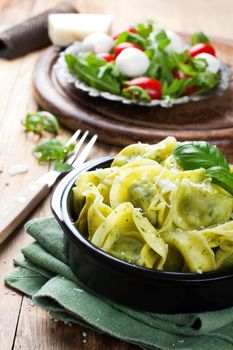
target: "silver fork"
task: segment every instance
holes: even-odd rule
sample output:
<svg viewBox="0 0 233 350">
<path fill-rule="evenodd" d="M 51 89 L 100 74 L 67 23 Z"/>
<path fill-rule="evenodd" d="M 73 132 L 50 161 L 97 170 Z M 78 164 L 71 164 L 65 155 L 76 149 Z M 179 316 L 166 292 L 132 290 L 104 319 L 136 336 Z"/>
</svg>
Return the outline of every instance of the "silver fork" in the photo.
<svg viewBox="0 0 233 350">
<path fill-rule="evenodd" d="M 28 184 L 13 200 L 7 207 L 1 218 L 0 223 L 0 245 L 14 230 L 29 214 L 42 200 L 46 196 L 53 186 L 58 178 L 64 173 L 53 169 L 49 171 L 38 179 Z M 84 163 L 88 156 L 97 139 L 97 135 L 94 135 L 86 145 L 80 153 L 81 147 L 87 136 L 89 132 L 87 130 L 77 143 L 73 152 L 67 159 L 65 162 L 75 168 L 79 166 Z M 77 130 L 69 140 L 67 141 L 66 146 L 70 145 L 70 144 L 75 142 L 78 138 L 82 130 Z"/>
</svg>

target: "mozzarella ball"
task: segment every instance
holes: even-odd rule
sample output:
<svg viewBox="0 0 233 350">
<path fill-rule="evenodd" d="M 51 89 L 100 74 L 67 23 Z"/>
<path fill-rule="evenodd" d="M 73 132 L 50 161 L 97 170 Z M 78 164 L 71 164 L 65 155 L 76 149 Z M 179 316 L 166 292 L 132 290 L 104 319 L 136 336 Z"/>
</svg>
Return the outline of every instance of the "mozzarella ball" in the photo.
<svg viewBox="0 0 233 350">
<path fill-rule="evenodd" d="M 183 41 L 179 35 L 172 31 L 168 30 L 166 30 L 166 34 L 168 38 L 169 39 L 171 40 L 169 44 L 165 47 L 165 51 L 168 52 L 172 52 L 174 51 L 179 53 L 184 51 L 187 47 L 187 44 Z"/>
<path fill-rule="evenodd" d="M 142 76 L 147 70 L 149 68 L 150 62 L 146 54 L 142 51 L 136 48 L 128 48 L 124 50 L 117 56 L 116 61 L 116 66 L 120 72 L 128 77 L 133 77 Z"/>
<path fill-rule="evenodd" d="M 214 56 L 207 53 L 201 53 L 197 55 L 196 54 L 195 58 L 205 59 L 207 63 L 207 66 L 206 71 L 214 73 L 216 73 L 221 69 L 222 63 L 219 59 Z"/>
<path fill-rule="evenodd" d="M 114 41 L 111 36 L 108 35 L 104 33 L 98 32 L 88 35 L 85 39 L 84 38 L 82 45 L 83 51 L 88 51 L 93 52 L 96 54 L 106 52 L 110 52 L 110 51 L 114 44 Z"/>
</svg>

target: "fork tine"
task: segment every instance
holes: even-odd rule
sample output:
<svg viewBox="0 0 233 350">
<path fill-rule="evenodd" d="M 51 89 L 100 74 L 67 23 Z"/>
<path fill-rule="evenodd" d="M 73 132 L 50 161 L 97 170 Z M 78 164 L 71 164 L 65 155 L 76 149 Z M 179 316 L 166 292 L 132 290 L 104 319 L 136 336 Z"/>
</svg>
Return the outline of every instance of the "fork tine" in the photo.
<svg viewBox="0 0 233 350">
<path fill-rule="evenodd" d="M 73 164 L 73 167 L 77 167 L 79 165 L 84 163 L 88 156 L 96 141 L 98 137 L 97 135 L 94 135 L 84 148 L 81 153 L 80 153 L 76 159 Z"/>
<path fill-rule="evenodd" d="M 81 132 L 81 131 L 79 128 L 70 138 L 66 143 L 66 146 L 68 146 L 76 141 Z"/>
<path fill-rule="evenodd" d="M 67 159 L 66 163 L 70 165 L 72 164 L 76 157 L 82 145 L 86 138 L 89 133 L 89 131 L 86 131 L 76 145 L 73 153 L 72 156 Z M 72 136 L 73 137 L 76 133 Z"/>
</svg>

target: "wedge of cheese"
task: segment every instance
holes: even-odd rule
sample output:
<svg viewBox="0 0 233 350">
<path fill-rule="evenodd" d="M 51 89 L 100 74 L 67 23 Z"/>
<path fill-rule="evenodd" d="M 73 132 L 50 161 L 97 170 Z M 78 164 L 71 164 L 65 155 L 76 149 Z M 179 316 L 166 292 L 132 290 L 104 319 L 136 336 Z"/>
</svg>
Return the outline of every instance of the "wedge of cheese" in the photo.
<svg viewBox="0 0 233 350">
<path fill-rule="evenodd" d="M 53 44 L 55 45 L 64 47 L 69 45 L 73 42 L 78 40 L 82 40 L 88 35 L 92 33 L 97 32 L 109 33 L 111 28 L 112 20 L 112 16 L 108 15 L 100 14 L 72 14 L 62 14 L 50 14 L 48 18 L 48 30 L 49 36 Z"/>
</svg>

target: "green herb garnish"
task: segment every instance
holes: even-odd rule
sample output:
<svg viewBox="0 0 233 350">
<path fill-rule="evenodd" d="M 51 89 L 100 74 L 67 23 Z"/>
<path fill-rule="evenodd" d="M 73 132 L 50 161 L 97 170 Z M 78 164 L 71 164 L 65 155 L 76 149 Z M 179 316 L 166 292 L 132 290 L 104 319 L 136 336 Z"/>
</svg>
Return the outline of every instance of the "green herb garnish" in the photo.
<svg viewBox="0 0 233 350">
<path fill-rule="evenodd" d="M 22 122 L 26 130 L 27 131 L 31 131 L 38 134 L 42 134 L 43 131 L 47 131 L 54 134 L 58 134 L 60 129 L 59 124 L 56 117 L 52 114 L 46 111 L 39 111 L 41 112 L 27 113 L 27 114 L 25 118 Z"/>
<path fill-rule="evenodd" d="M 116 40 L 114 45 L 116 46 L 121 43 L 124 42 L 130 42 L 140 46 L 144 48 L 146 47 L 146 42 L 145 38 L 136 33 L 127 32 L 127 31 L 119 34 Z"/>
<path fill-rule="evenodd" d="M 153 30 L 153 24 L 154 24 L 153 20 L 146 20 L 148 21 L 137 23 L 138 24 L 133 24 L 132 27 L 135 28 L 137 34 L 142 37 L 146 39 L 150 34 Z"/>
<path fill-rule="evenodd" d="M 206 175 L 212 178 L 214 182 L 215 182 L 221 186 L 233 195 L 233 175 L 230 170 L 227 160 L 221 151 L 215 146 L 207 142 L 203 141 L 195 141 L 193 142 L 185 142 L 180 145 L 173 151 L 173 155 L 184 170 L 191 170 L 195 169 L 202 168 L 206 169 Z"/>
<path fill-rule="evenodd" d="M 78 76 L 82 80 L 90 86 L 95 88 L 101 90 L 109 92 L 113 94 L 120 94 L 121 82 L 119 76 L 120 75 L 116 76 L 116 70 L 113 65 L 106 63 L 103 59 L 98 57 L 92 53 L 84 53 L 77 56 L 70 54 L 65 54 L 65 59 L 69 70 Z M 102 68 L 106 65 L 106 69 Z"/>
<path fill-rule="evenodd" d="M 33 153 L 39 153 L 40 155 L 38 159 L 39 164 L 40 163 L 44 163 L 46 161 L 50 161 L 50 160 L 54 161 L 54 169 L 60 171 L 65 171 L 70 169 L 72 167 L 68 165 L 68 164 L 64 162 L 67 157 L 69 153 L 73 151 L 75 147 L 75 144 L 73 143 L 67 146 L 66 146 L 60 141 L 56 139 L 51 139 L 53 140 L 48 140 L 40 144 L 33 148 Z"/>
<path fill-rule="evenodd" d="M 200 43 L 210 43 L 210 41 L 208 37 L 201 31 L 194 33 L 191 38 L 191 42 L 193 46 L 194 45 Z"/>
<path fill-rule="evenodd" d="M 130 86 L 132 87 L 124 88 L 122 91 L 122 95 L 127 98 L 131 98 L 132 99 L 141 101 L 150 102 L 151 100 L 150 96 L 149 95 L 146 90 L 138 86 Z"/>
</svg>

